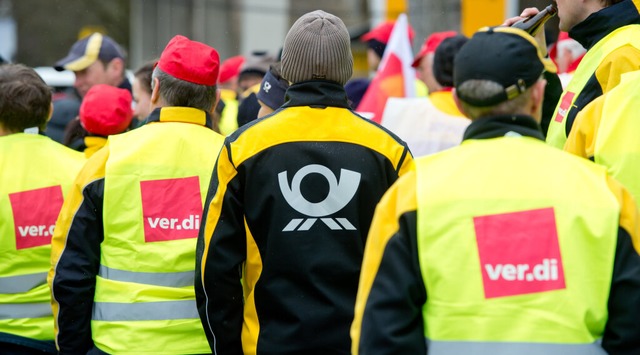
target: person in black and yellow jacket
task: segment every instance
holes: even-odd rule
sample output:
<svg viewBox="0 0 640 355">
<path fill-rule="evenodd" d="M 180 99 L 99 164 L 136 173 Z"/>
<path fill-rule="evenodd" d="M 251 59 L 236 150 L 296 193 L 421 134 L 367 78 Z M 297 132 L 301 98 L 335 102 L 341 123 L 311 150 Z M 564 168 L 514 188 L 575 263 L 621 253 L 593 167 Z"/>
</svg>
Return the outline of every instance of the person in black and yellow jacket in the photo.
<svg viewBox="0 0 640 355">
<path fill-rule="evenodd" d="M 2 260 L 0 264 L 0 353 L 8 355 L 19 354 L 55 354 L 53 317 L 50 305 L 50 293 L 46 282 L 53 229 L 64 199 L 84 161 L 81 153 L 72 150 L 41 134 L 52 114 L 52 95 L 49 88 L 33 69 L 17 64 L 0 64 L 0 253 Z"/>
<path fill-rule="evenodd" d="M 405 143 L 376 124 L 355 114 L 349 107 L 343 85 L 351 76 L 353 62 L 348 31 L 340 18 L 323 11 L 314 11 L 304 15 L 296 21 L 286 36 L 282 57 L 282 76 L 293 84 L 287 90 L 288 101 L 275 112 L 239 129 L 226 139 L 218 160 L 207 198 L 197 249 L 196 298 L 200 315 L 212 350 L 218 354 L 348 354 L 350 350 L 349 328 L 352 318 L 358 279 L 366 237 L 376 203 L 391 184 L 411 167 L 413 159 Z"/>
<path fill-rule="evenodd" d="M 403 176 L 387 192 L 377 207 L 366 246 L 352 330 L 353 354 L 606 354 L 637 354 L 640 350 L 640 301 L 640 216 L 632 196 L 600 166 L 546 145 L 539 124 L 545 81 L 541 79 L 543 70 L 554 70 L 553 64 L 543 57 L 534 39 L 521 30 L 508 28 L 485 28 L 476 33 L 457 55 L 454 69 L 455 96 L 461 110 L 472 120 L 461 146 L 415 161 L 415 169 Z M 568 179 L 572 184 L 548 184 L 557 179 Z"/>
<path fill-rule="evenodd" d="M 56 343 L 61 354 L 106 353 L 199 354 L 210 352 L 197 312 L 193 287 L 196 241 L 205 196 L 214 164 L 224 138 L 212 130 L 211 112 L 217 101 L 218 54 L 214 48 L 176 35 L 165 48 L 153 74 L 151 103 L 154 108 L 145 125 L 127 133 L 110 136 L 106 145 L 89 159 L 79 175 L 57 222 L 53 242 L 49 278 L 56 331 Z"/>
<path fill-rule="evenodd" d="M 622 74 L 640 69 L 640 0 L 585 0 L 580 2 L 571 0 L 558 0 L 559 30 L 569 32 L 569 37 L 579 42 L 587 52 L 561 96 L 554 113 L 550 118 L 546 135 L 547 144 L 562 149 L 570 133 L 577 114 L 596 98 L 610 91 L 620 83 Z M 538 10 L 528 8 L 522 15 L 529 16 L 535 14 Z M 509 19 L 506 25 L 519 20 L 519 18 Z"/>
</svg>

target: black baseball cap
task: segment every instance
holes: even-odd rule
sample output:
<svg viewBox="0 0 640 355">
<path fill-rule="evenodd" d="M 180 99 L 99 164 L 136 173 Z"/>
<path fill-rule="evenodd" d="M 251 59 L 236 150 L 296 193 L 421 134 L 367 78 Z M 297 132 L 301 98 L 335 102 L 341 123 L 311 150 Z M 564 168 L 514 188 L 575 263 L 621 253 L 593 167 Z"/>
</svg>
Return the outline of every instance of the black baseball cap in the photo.
<svg viewBox="0 0 640 355">
<path fill-rule="evenodd" d="M 108 63 L 115 58 L 120 58 L 124 59 L 124 54 L 116 42 L 109 37 L 100 33 L 94 33 L 77 41 L 71 48 L 68 55 L 54 64 L 54 68 L 58 71 L 68 70 L 75 71 L 80 71 L 88 67 L 99 59 Z"/>
<path fill-rule="evenodd" d="M 468 80 L 483 80 L 492 81 L 502 86 L 504 90 L 499 94 L 490 97 L 476 98 L 465 95 L 458 91 L 457 95 L 462 101 L 477 107 L 493 106 L 516 97 L 537 82 L 544 71 L 557 72 L 556 67 L 550 59 L 544 57 L 535 39 L 526 32 L 522 30 L 509 27 L 485 27 L 476 32 L 457 54 L 454 61 L 454 86 L 458 87 Z"/>
</svg>

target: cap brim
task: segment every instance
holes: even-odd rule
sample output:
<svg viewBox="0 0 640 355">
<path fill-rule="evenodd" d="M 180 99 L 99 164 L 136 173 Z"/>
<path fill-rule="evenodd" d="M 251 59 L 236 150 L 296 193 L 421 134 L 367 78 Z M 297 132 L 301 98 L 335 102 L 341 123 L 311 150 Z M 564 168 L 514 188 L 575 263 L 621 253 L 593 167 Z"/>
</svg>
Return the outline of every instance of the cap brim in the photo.
<svg viewBox="0 0 640 355">
<path fill-rule="evenodd" d="M 78 58 L 74 56 L 68 56 L 63 59 L 59 61 L 55 64 L 54 68 L 59 71 L 67 70 L 76 71 L 80 71 L 85 69 L 95 62 L 99 58 L 92 58 L 86 55 Z"/>
<path fill-rule="evenodd" d="M 78 58 L 74 55 L 69 55 L 64 58 L 58 61 L 53 65 L 54 69 L 58 71 L 62 71 L 66 70 L 66 65 L 71 62 L 75 61 Z"/>
</svg>

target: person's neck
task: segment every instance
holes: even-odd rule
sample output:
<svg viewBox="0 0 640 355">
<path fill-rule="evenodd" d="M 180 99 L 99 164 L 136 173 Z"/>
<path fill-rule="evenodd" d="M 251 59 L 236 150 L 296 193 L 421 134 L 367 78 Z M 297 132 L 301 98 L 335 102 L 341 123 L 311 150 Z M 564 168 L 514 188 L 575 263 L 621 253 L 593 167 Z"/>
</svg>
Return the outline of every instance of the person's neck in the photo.
<svg viewBox="0 0 640 355">
<path fill-rule="evenodd" d="M 582 17 L 578 23 L 580 23 L 584 21 L 590 16 L 595 13 L 600 11 L 606 7 L 600 0 L 592 0 L 584 3 L 582 13 Z"/>
</svg>

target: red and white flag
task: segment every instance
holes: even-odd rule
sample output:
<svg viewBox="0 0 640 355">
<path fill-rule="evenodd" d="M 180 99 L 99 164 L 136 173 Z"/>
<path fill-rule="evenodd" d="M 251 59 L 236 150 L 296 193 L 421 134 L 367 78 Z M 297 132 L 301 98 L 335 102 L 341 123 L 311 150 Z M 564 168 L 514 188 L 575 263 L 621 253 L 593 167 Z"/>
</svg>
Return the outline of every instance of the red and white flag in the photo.
<svg viewBox="0 0 640 355">
<path fill-rule="evenodd" d="M 360 114 L 371 119 L 380 124 L 387 99 L 390 97 L 415 97 L 415 70 L 411 65 L 413 61 L 413 55 L 410 41 L 407 16 L 403 13 L 397 19 L 379 66 L 375 75 L 356 110 Z"/>
</svg>

